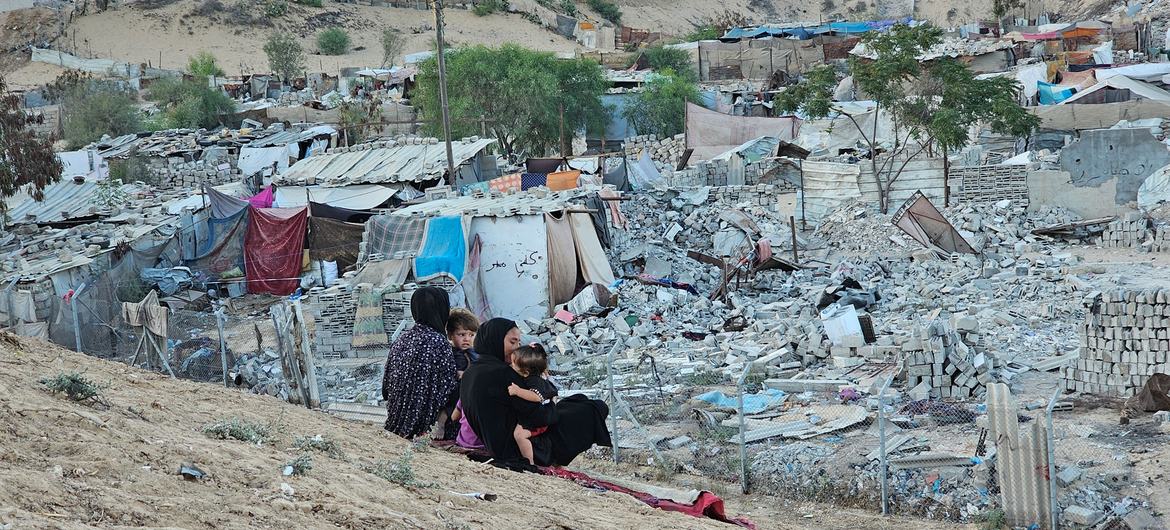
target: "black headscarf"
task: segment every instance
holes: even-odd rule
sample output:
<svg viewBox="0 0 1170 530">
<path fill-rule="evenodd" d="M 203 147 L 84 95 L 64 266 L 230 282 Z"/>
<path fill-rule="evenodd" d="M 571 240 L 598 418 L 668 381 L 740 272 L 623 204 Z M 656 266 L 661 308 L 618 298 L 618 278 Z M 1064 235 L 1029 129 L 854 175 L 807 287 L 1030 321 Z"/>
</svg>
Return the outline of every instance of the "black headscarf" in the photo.
<svg viewBox="0 0 1170 530">
<path fill-rule="evenodd" d="M 450 302 L 447 292 L 437 287 L 424 287 L 415 291 L 411 298 L 411 313 L 415 322 L 429 327 L 441 334 L 446 335 L 446 325 L 450 312 Z"/>
<path fill-rule="evenodd" d="M 477 354 L 481 357 L 487 356 L 501 361 L 505 360 L 504 341 L 508 333 L 517 326 L 514 321 L 504 318 L 493 318 L 480 326 L 475 338 L 474 347 Z"/>
</svg>

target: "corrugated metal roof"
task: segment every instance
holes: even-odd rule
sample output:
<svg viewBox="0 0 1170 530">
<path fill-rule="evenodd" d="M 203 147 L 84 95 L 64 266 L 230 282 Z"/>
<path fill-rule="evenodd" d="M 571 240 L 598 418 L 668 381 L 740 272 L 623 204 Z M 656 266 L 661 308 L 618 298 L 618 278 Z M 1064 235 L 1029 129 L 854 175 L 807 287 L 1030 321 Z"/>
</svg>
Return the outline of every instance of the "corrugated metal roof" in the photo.
<svg viewBox="0 0 1170 530">
<path fill-rule="evenodd" d="M 559 211 L 578 202 L 577 200 L 597 191 L 595 188 L 577 188 L 558 192 L 525 192 L 507 195 L 485 196 L 465 196 L 431 201 L 394 211 L 389 215 L 408 216 L 429 216 L 469 215 L 475 217 L 508 217 L 518 215 L 530 215 Z"/>
<path fill-rule="evenodd" d="M 417 182 L 439 179 L 446 171 L 446 152 L 443 143 L 430 143 L 421 145 L 413 144 L 363 149 L 339 153 L 332 153 L 310 157 L 297 162 L 278 179 L 284 183 L 304 184 L 311 181 L 328 186 L 340 186 L 352 184 L 372 184 L 396 182 Z M 452 149 L 455 166 L 461 165 L 494 143 L 495 139 L 478 139 L 473 141 L 452 141 Z"/>
<path fill-rule="evenodd" d="M 98 188 L 98 182 L 88 181 L 78 183 L 71 181 L 63 181 L 44 188 L 44 201 L 35 201 L 26 192 L 10 199 L 9 217 L 12 224 L 39 223 L 54 223 L 98 214 L 98 207 L 91 201 Z M 122 189 L 128 192 L 138 189 L 132 185 L 124 185 Z"/>
</svg>

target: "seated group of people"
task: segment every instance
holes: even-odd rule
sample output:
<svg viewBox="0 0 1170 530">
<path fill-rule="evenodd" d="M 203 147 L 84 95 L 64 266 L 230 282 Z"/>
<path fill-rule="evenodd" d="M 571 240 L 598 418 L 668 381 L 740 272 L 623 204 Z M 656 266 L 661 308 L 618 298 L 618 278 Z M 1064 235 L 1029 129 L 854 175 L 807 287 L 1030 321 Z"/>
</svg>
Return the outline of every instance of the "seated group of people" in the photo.
<svg viewBox="0 0 1170 530">
<path fill-rule="evenodd" d="M 387 357 L 382 393 L 389 414 L 384 428 L 410 440 L 435 430 L 437 439 L 450 439 L 463 448 L 486 451 L 500 465 L 566 465 L 594 444 L 607 446 L 611 444 L 605 421 L 609 410 L 604 402 L 577 395 L 562 398 L 548 374 L 548 355 L 539 344 L 522 345 L 521 333 L 514 321 L 496 317 L 480 325 L 474 314 L 462 309 L 451 310 L 447 292 L 434 286 L 417 290 L 411 298 L 411 312 L 416 324 L 393 342 Z"/>
</svg>

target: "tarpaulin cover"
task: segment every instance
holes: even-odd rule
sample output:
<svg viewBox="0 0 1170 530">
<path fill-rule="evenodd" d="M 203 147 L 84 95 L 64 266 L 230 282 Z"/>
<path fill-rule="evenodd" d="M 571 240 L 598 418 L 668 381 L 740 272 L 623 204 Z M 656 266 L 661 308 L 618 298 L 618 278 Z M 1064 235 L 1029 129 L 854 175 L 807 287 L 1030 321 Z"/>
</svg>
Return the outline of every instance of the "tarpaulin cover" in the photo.
<svg viewBox="0 0 1170 530">
<path fill-rule="evenodd" d="M 559 158 L 530 158 L 526 160 L 526 172 L 531 173 L 551 173 L 558 170 L 563 160 Z"/>
<path fill-rule="evenodd" d="M 231 218 L 248 207 L 248 202 L 228 195 L 210 186 L 204 186 L 204 192 L 207 196 L 211 210 L 211 217 L 221 219 Z"/>
<path fill-rule="evenodd" d="M 1151 376 L 1138 394 L 1134 396 L 1140 410 L 1147 412 L 1165 411 L 1170 410 L 1170 381 L 1170 375 L 1160 373 L 1156 373 Z"/>
<path fill-rule="evenodd" d="M 627 494 L 652 507 L 664 510 L 683 513 L 694 517 L 709 518 L 751 529 L 757 528 L 750 520 L 742 517 L 732 519 L 727 517 L 722 499 L 708 491 L 701 491 L 695 502 L 689 505 L 669 500 L 657 498 L 650 494 L 637 491 L 608 482 L 595 479 L 583 473 L 562 468 L 548 467 L 541 470 L 545 474 L 573 481 L 582 486 Z"/>
<path fill-rule="evenodd" d="M 1067 99 L 1074 94 L 1074 89 L 1040 81 L 1038 85 L 1039 103 L 1043 105 L 1050 105 L 1058 103 Z"/>
<path fill-rule="evenodd" d="M 762 392 L 753 394 L 743 394 L 743 409 L 746 414 L 756 414 L 762 412 L 770 407 L 784 402 L 787 396 L 782 390 L 768 389 Z M 734 409 L 738 407 L 738 399 L 733 396 L 728 396 L 717 390 L 713 390 L 694 397 L 694 399 L 706 402 L 722 408 L 730 408 Z"/>
<path fill-rule="evenodd" d="M 521 176 L 521 191 L 525 191 L 530 189 L 547 185 L 547 181 L 548 175 L 543 173 L 523 173 Z"/>
<path fill-rule="evenodd" d="M 569 220 L 563 217 L 558 218 L 546 212 L 545 217 L 548 244 L 549 286 L 550 298 L 553 304 L 557 305 L 567 302 L 572 299 L 576 288 L 576 281 L 578 274 L 578 265 L 572 227 Z"/>
<path fill-rule="evenodd" d="M 137 303 L 127 302 L 122 302 L 122 316 L 128 326 L 143 327 L 153 335 L 164 337 L 168 335 L 168 310 L 160 305 L 156 291 L 151 290 L 142 301 Z"/>
<path fill-rule="evenodd" d="M 370 212 L 336 207 L 314 202 L 310 202 L 310 208 L 311 216 L 326 218 L 352 223 L 363 223 L 374 215 Z"/>
<path fill-rule="evenodd" d="M 309 220 L 309 229 L 308 242 L 310 253 L 310 258 L 314 260 L 335 261 L 342 268 L 355 264 L 358 257 L 360 245 L 365 228 L 364 224 L 347 223 L 333 219 L 311 216 Z"/>
<path fill-rule="evenodd" d="M 288 151 L 284 145 L 272 147 L 241 147 L 237 167 L 244 176 L 249 176 L 262 171 L 271 169 L 275 163 L 278 173 L 287 170 L 289 163 Z"/>
<path fill-rule="evenodd" d="M 422 245 L 426 223 L 424 218 L 387 215 L 379 215 L 371 218 L 366 222 L 367 234 L 367 255 L 380 254 L 387 259 L 393 259 L 399 253 L 412 256 L 417 254 Z"/>
<path fill-rule="evenodd" d="M 457 282 L 462 280 L 465 271 L 467 252 L 467 240 L 462 216 L 448 216 L 429 219 L 427 223 L 424 242 L 421 250 L 414 261 L 414 271 L 416 280 L 425 280 L 443 274 L 451 275 Z"/>
<path fill-rule="evenodd" d="M 771 136 L 787 142 L 792 141 L 799 133 L 801 119 L 794 117 L 768 118 L 725 115 L 688 102 L 686 121 L 686 147 L 695 150 L 690 160 L 695 161 L 708 160 L 716 156 L 762 136 Z"/>
<path fill-rule="evenodd" d="M 582 276 L 586 282 L 599 284 L 607 286 L 611 285 L 615 279 L 607 257 L 596 234 L 591 217 L 587 214 L 573 212 L 570 216 L 577 256 Z"/>
<path fill-rule="evenodd" d="M 556 172 L 548 174 L 547 179 L 547 186 L 552 191 L 562 191 L 576 188 L 582 172 L 579 170 Z"/>
<path fill-rule="evenodd" d="M 938 248 L 949 253 L 966 253 L 973 254 L 977 253 L 973 248 L 931 202 L 917 190 L 894 215 L 891 222 L 907 233 L 911 237 L 929 248 Z"/>
<path fill-rule="evenodd" d="M 241 275 L 244 271 L 244 245 L 248 224 L 248 209 L 242 209 L 232 216 L 220 219 L 213 217 L 208 220 L 208 236 L 199 250 L 199 255 L 191 260 L 183 261 L 196 275 L 204 280 L 220 280 L 226 272 L 237 270 Z"/>
<path fill-rule="evenodd" d="M 303 261 L 308 208 L 270 208 L 266 209 L 250 208 L 248 228 L 245 240 L 245 267 L 249 293 L 268 293 L 278 295 L 288 295 L 296 290 Z"/>
<path fill-rule="evenodd" d="M 269 208 L 274 204 L 275 196 L 271 186 L 268 186 L 261 192 L 249 198 L 248 203 L 255 208 Z"/>
</svg>

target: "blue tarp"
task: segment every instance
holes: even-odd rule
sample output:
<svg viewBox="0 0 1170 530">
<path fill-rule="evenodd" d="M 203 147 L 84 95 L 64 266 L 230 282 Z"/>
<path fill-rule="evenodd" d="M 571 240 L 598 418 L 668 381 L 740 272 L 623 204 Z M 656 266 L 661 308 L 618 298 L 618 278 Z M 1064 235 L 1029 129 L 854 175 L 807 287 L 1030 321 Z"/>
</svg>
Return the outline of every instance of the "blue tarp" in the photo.
<svg viewBox="0 0 1170 530">
<path fill-rule="evenodd" d="M 745 414 L 755 414 L 763 411 L 770 407 L 784 402 L 787 396 L 784 392 L 774 389 L 767 389 L 762 392 L 753 394 L 745 394 L 743 398 Z M 719 391 L 712 391 L 699 395 L 694 398 L 723 408 L 737 408 L 737 398 L 733 396 L 728 396 Z"/>
<path fill-rule="evenodd" d="M 857 34 L 877 30 L 885 30 L 897 24 L 909 24 L 914 21 L 909 17 L 905 18 L 863 22 L 836 22 L 814 27 L 781 27 L 765 25 L 747 28 L 731 28 L 727 30 L 721 40 L 729 40 L 752 39 L 767 37 L 795 37 L 802 40 L 809 39 L 817 35 L 829 33 L 846 34 Z"/>
<path fill-rule="evenodd" d="M 1040 105 L 1051 105 L 1059 103 L 1069 98 L 1075 93 L 1075 89 L 1069 87 L 1065 87 L 1041 81 L 1037 85 Z"/>
<path fill-rule="evenodd" d="M 450 274 L 457 282 L 462 280 L 465 270 L 467 251 L 467 242 L 463 229 L 462 217 L 458 216 L 431 218 L 427 223 L 425 238 L 422 249 L 414 260 L 415 278 L 420 281 L 442 273 Z"/>
<path fill-rule="evenodd" d="M 615 140 L 620 141 L 638 134 L 636 130 L 623 114 L 626 107 L 632 104 L 635 94 L 629 93 L 621 94 L 605 94 L 601 96 L 601 103 L 611 109 L 611 117 L 605 131 L 593 130 L 588 131 L 587 138 L 593 140 L 600 140 L 603 136 L 607 140 Z"/>
</svg>

